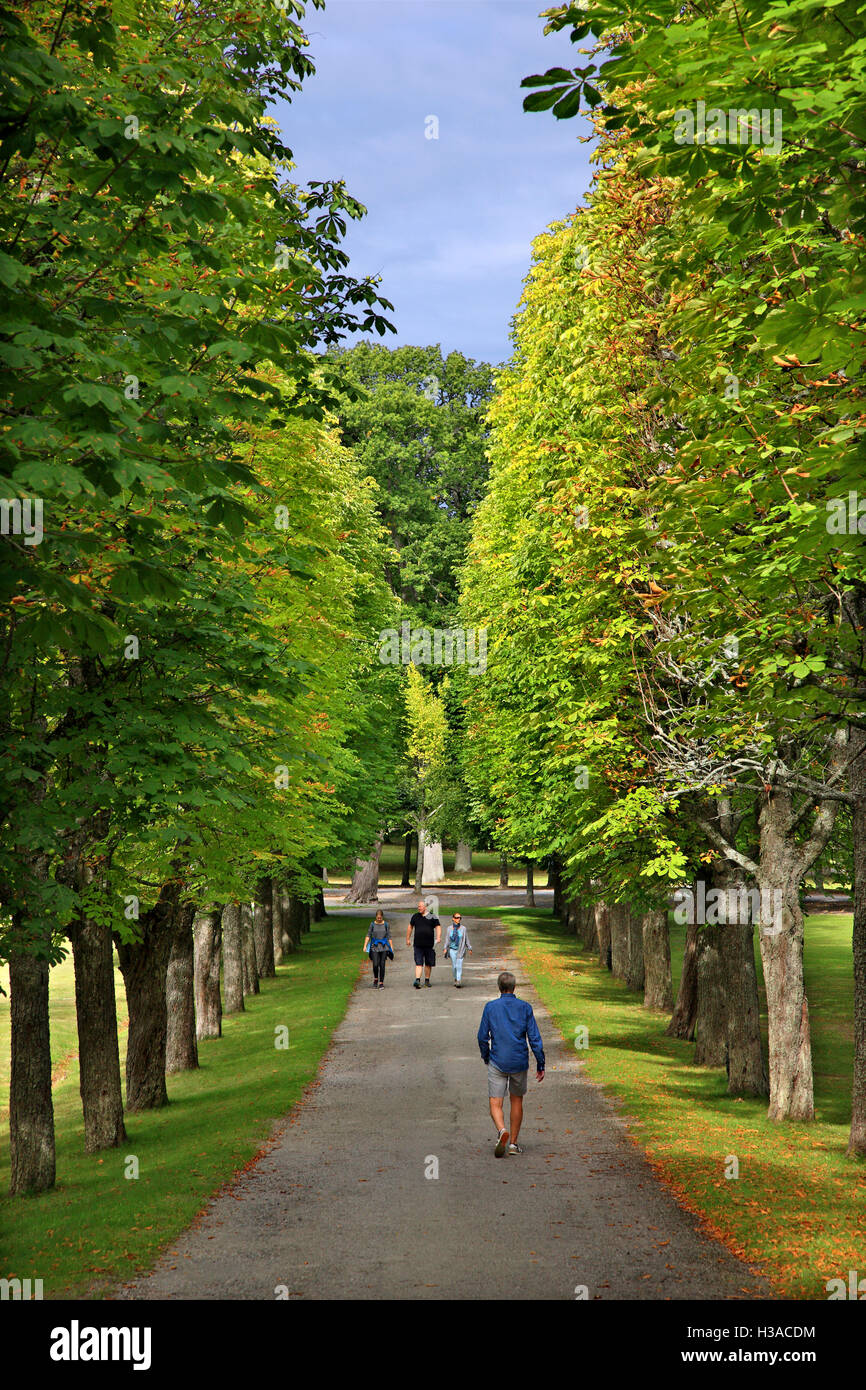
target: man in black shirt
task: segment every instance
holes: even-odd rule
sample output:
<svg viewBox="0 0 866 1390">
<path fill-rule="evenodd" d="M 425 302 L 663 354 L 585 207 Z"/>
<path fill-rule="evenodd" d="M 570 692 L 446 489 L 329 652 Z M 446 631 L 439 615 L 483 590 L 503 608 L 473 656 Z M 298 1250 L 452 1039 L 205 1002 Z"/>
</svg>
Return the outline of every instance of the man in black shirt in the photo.
<svg viewBox="0 0 866 1390">
<path fill-rule="evenodd" d="M 412 933 L 414 929 L 414 945 L 415 977 L 413 988 L 421 989 L 422 966 L 425 973 L 425 987 L 431 987 L 430 973 L 431 967 L 435 966 L 435 945 L 439 943 L 441 936 L 440 919 L 429 913 L 426 902 L 422 901 L 418 903 L 418 911 L 412 915 L 407 930 L 407 947 L 412 943 Z"/>
</svg>

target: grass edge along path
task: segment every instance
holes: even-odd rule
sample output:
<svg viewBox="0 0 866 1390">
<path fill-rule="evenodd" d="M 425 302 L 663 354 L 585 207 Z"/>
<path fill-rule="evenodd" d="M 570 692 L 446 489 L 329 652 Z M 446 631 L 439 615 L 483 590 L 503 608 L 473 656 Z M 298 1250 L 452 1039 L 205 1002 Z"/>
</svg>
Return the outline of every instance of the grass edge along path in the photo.
<svg viewBox="0 0 866 1390">
<path fill-rule="evenodd" d="M 358 922 L 329 915 L 304 936 L 302 948 L 273 978 L 261 981 L 261 994 L 245 999 L 245 1012 L 223 1018 L 223 1038 L 199 1041 L 199 1070 L 167 1076 L 169 1103 L 165 1108 L 126 1116 L 127 1141 L 120 1147 L 89 1156 L 84 1155 L 77 1056 L 54 1095 L 57 1148 L 57 1187 L 51 1192 L 25 1198 L 8 1198 L 8 1141 L 0 1152 L 0 1277 L 42 1278 L 45 1299 L 108 1296 L 121 1282 L 149 1269 L 164 1249 L 203 1211 L 212 1196 L 264 1153 L 315 1080 L 334 1031 L 343 1018 L 362 967 Z M 288 1028 L 288 1048 L 277 1048 L 278 1029 Z M 132 1156 L 138 1161 L 138 1178 L 126 1177 Z"/>
<path fill-rule="evenodd" d="M 579 1025 L 589 1029 L 589 1047 L 580 1054 L 587 1078 L 617 1099 L 631 1140 L 644 1151 L 652 1169 L 681 1205 L 699 1218 L 704 1229 L 749 1263 L 761 1269 L 783 1299 L 827 1299 L 826 1281 L 841 1277 L 847 1285 L 849 1269 L 866 1276 L 866 1166 L 845 1158 L 850 1112 L 851 996 L 838 979 L 845 941 L 850 949 L 850 918 L 814 917 L 807 922 L 807 987 L 812 1008 L 817 1120 L 812 1124 L 772 1124 L 766 1120 L 766 1101 L 728 1097 L 724 1072 L 693 1065 L 693 1044 L 664 1036 L 667 1015 L 644 1010 L 641 997 L 611 977 L 548 912 L 515 908 L 472 908 L 472 915 L 501 919 L 513 949 L 564 1039 L 575 1038 Z M 682 957 L 682 930 L 671 932 L 675 991 Z M 739 1176 L 727 1178 L 732 1154 L 738 1160 Z"/>
</svg>

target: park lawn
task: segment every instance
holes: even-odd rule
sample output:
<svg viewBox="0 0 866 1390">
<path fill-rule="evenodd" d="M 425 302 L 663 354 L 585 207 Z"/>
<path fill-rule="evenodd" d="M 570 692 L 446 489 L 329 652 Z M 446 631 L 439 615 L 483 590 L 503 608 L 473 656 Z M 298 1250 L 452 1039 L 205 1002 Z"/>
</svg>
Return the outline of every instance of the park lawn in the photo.
<svg viewBox="0 0 866 1390">
<path fill-rule="evenodd" d="M 261 981 L 261 995 L 247 997 L 245 1013 L 223 1019 L 223 1038 L 199 1042 L 200 1070 L 168 1076 L 169 1106 L 126 1117 L 127 1142 L 118 1149 L 91 1156 L 84 1155 L 77 1058 L 74 1052 L 54 1093 L 57 1152 L 57 1186 L 52 1192 L 24 1198 L 0 1197 L 0 1277 L 42 1278 L 45 1298 L 100 1296 L 153 1263 L 160 1251 L 188 1226 L 213 1193 L 261 1151 L 275 1128 L 313 1080 L 335 1028 L 343 1017 L 362 964 L 357 921 L 328 916 L 304 936 L 302 950 L 270 980 Z M 74 1002 L 71 960 L 52 970 L 51 1013 L 53 1032 L 67 1040 L 70 1006 L 74 1032 Z M 0 997 L 0 1084 L 5 1084 L 8 1110 L 8 998 Z M 8 1192 L 9 1171 L 6 1118 L 0 1160 L 0 1191 Z M 124 992 L 120 982 L 117 996 L 122 1063 L 127 1035 Z M 289 1048 L 280 1051 L 274 1044 L 283 1025 L 289 1029 Z M 124 1177 L 129 1155 L 138 1159 L 140 1177 Z"/>
<path fill-rule="evenodd" d="M 853 999 L 850 914 L 809 916 L 806 931 L 806 977 L 811 1015 L 817 1120 L 812 1124 L 770 1124 L 766 1119 L 766 1101 L 728 1098 L 724 1073 L 692 1064 L 693 1045 L 664 1035 L 668 1015 L 645 1012 L 640 998 L 614 979 L 545 911 L 475 909 L 472 916 L 499 916 L 507 926 L 516 953 L 565 1039 L 574 1038 L 578 1025 L 589 1029 L 589 1049 L 581 1054 L 588 1077 L 619 1098 L 633 1138 L 645 1151 L 654 1169 L 686 1207 L 702 1217 L 708 1229 L 736 1253 L 762 1268 L 784 1298 L 826 1299 L 826 1282 L 855 1270 L 866 1276 L 866 1165 L 846 1159 L 852 1083 Z M 671 925 L 674 987 L 679 980 L 685 929 Z M 739 1158 L 739 1178 L 725 1179 L 727 1155 Z"/>
</svg>

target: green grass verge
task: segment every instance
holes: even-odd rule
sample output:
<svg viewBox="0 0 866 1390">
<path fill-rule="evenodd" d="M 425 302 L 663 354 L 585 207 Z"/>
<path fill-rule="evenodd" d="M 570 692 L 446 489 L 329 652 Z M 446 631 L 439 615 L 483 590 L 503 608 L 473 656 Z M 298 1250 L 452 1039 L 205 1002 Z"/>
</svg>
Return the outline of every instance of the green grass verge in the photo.
<svg viewBox="0 0 866 1390">
<path fill-rule="evenodd" d="M 52 1060 L 64 1059 L 65 1073 L 54 1089 L 58 1181 L 54 1191 L 26 1198 L 0 1197 L 0 1277 L 43 1278 L 45 1298 L 98 1296 L 152 1263 L 161 1250 L 186 1228 L 216 1190 L 238 1170 L 253 1159 L 313 1079 L 359 974 L 361 961 L 358 921 L 327 917 L 304 936 L 303 950 L 271 980 L 262 981 L 261 994 L 247 998 L 245 1013 L 223 1019 L 223 1038 L 199 1042 L 199 1070 L 168 1077 L 169 1106 L 126 1117 L 127 1143 L 94 1157 L 84 1155 L 77 1058 L 75 1054 L 73 977 L 70 960 L 51 972 Z M 0 997 L 0 1084 L 5 1084 L 8 1105 L 8 998 Z M 121 985 L 118 990 L 121 1049 L 125 1053 L 125 1002 Z M 8 1144 L 0 1155 L 0 1184 L 8 1192 Z M 283 1024 L 289 1029 L 289 1047 L 278 1051 L 275 1030 Z M 125 1178 L 128 1154 L 138 1158 L 139 1178 Z"/>
<path fill-rule="evenodd" d="M 579 1024 L 589 1029 L 589 1049 L 580 1054 L 589 1077 L 620 1098 L 633 1135 L 656 1170 L 684 1205 L 704 1218 L 707 1227 L 737 1253 L 763 1268 L 784 1298 L 826 1299 L 826 1282 L 856 1269 L 866 1277 L 866 1168 L 845 1158 L 851 1104 L 853 999 L 850 914 L 809 916 L 806 935 L 806 978 L 811 1014 L 817 1121 L 812 1124 L 772 1124 L 766 1120 L 766 1101 L 729 1098 L 724 1072 L 694 1066 L 692 1044 L 665 1037 L 667 1016 L 643 1010 L 641 996 L 628 992 L 545 911 L 472 908 L 471 916 L 500 917 L 508 928 L 515 951 L 565 1039 L 573 1038 Z M 678 982 L 682 959 L 684 928 L 671 927 L 674 982 Z M 739 1178 L 725 1178 L 727 1155 L 739 1160 Z"/>
</svg>

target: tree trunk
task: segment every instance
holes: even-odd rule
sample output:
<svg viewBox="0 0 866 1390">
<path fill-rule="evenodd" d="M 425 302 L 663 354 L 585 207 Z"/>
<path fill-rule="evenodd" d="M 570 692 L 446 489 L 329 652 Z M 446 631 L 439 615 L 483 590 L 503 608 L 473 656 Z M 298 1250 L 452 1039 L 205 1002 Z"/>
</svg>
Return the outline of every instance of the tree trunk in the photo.
<svg viewBox="0 0 866 1390">
<path fill-rule="evenodd" d="M 411 886 L 411 863 L 413 836 L 411 832 L 406 834 L 404 841 L 404 849 L 403 868 L 401 880 L 401 887 L 407 887 Z"/>
<path fill-rule="evenodd" d="M 243 952 L 243 992 L 245 996 L 260 993 L 260 987 L 256 960 L 252 905 L 248 903 L 241 903 L 241 932 Z"/>
<path fill-rule="evenodd" d="M 596 922 L 594 905 L 583 896 L 580 904 L 579 931 L 583 947 L 594 952 L 597 948 Z M 583 889 L 584 893 L 589 890 Z"/>
<path fill-rule="evenodd" d="M 804 923 L 799 901 L 793 834 L 793 813 L 790 794 L 774 788 L 765 798 L 760 813 L 761 856 L 760 860 L 762 900 L 772 903 L 776 892 L 781 894 L 780 920 L 769 930 L 763 924 L 760 933 L 761 954 L 767 999 L 770 1085 L 769 1119 L 776 1121 L 787 1119 L 806 1121 L 814 1119 L 813 1078 L 809 1013 L 803 970 Z"/>
<path fill-rule="evenodd" d="M 221 1037 L 222 1006 L 220 992 L 221 918 L 221 910 L 214 910 L 196 915 L 193 927 L 194 946 L 195 1001 L 197 1039 Z"/>
<path fill-rule="evenodd" d="M 509 883 L 509 873 L 507 856 L 501 854 L 500 859 L 500 866 L 499 887 L 507 887 Z"/>
<path fill-rule="evenodd" d="M 725 994 L 725 974 L 722 936 L 727 929 L 719 924 L 701 925 L 698 935 L 697 958 L 697 1003 L 695 1063 L 702 1066 L 722 1068 L 726 1065 L 727 1047 L 727 1012 Z"/>
<path fill-rule="evenodd" d="M 168 963 L 166 987 L 167 1022 L 166 1072 L 174 1073 L 198 1068 L 194 988 L 193 907 L 192 903 L 183 905 L 177 916 L 177 927 Z"/>
<path fill-rule="evenodd" d="M 378 884 L 381 854 L 384 836 L 381 832 L 376 839 L 370 857 L 366 859 L 357 858 L 351 884 L 345 898 L 346 903 L 369 903 L 378 901 Z"/>
<path fill-rule="evenodd" d="M 85 1132 L 85 1153 L 92 1153 L 119 1145 L 126 1137 L 123 1116 L 122 1086 L 119 1056 L 112 936 L 110 926 L 86 917 L 78 917 L 68 929 L 73 951 L 81 1097 Z"/>
<path fill-rule="evenodd" d="M 643 955 L 645 970 L 644 1007 L 649 1009 L 669 1011 L 673 1004 L 670 943 L 666 908 L 649 910 L 642 919 Z"/>
<path fill-rule="evenodd" d="M 55 1143 L 51 1075 L 49 1016 L 49 965 L 46 959 L 9 952 L 11 1052 L 10 1100 L 10 1150 L 11 1170 L 10 1193 L 14 1195 L 49 1190 L 55 1185 Z"/>
<path fill-rule="evenodd" d="M 279 888 L 280 904 L 281 944 L 283 957 L 287 959 L 298 950 L 300 938 L 300 928 L 295 936 L 292 930 L 292 898 L 288 886 L 283 885 Z"/>
<path fill-rule="evenodd" d="M 725 923 L 721 937 L 723 958 L 728 1084 L 728 1094 L 759 1096 L 767 1094 L 768 1087 L 763 1057 L 757 977 L 754 955 L 754 929 L 751 919 L 751 905 L 743 874 L 737 866 L 725 860 L 716 865 L 713 872 L 713 885 L 725 893 Z"/>
<path fill-rule="evenodd" d="M 552 855 L 550 861 L 548 879 L 548 885 L 553 887 L 553 901 L 552 912 L 560 921 L 564 921 L 564 898 L 560 856 Z"/>
<path fill-rule="evenodd" d="M 224 907 L 222 919 L 222 942 L 224 1011 L 226 1015 L 245 1011 L 243 980 L 243 940 L 240 904 L 231 902 Z"/>
<path fill-rule="evenodd" d="M 315 922 L 325 919 L 327 915 L 324 897 L 323 886 L 320 885 L 315 899 L 312 905 L 312 919 Z M 321 874 L 323 882 L 327 881 L 326 876 L 326 870 L 322 867 Z"/>
<path fill-rule="evenodd" d="M 125 943 L 115 932 L 114 938 L 126 992 L 129 1020 L 126 1065 L 126 1107 L 128 1112 L 159 1108 L 169 1103 L 165 1082 L 167 1033 L 166 979 L 181 891 L 179 881 L 170 881 L 163 886 L 157 903 L 144 914 L 139 921 L 140 940 Z"/>
<path fill-rule="evenodd" d="M 629 908 L 627 914 L 628 962 L 626 978 L 625 982 L 628 988 L 635 992 L 643 992 L 645 985 L 645 967 L 643 949 L 643 929 L 641 916 Z"/>
<path fill-rule="evenodd" d="M 303 899 L 295 894 L 289 894 L 287 925 L 287 932 L 292 946 L 292 950 L 296 952 L 300 947 L 305 919 L 307 915 L 307 906 Z"/>
<path fill-rule="evenodd" d="M 535 907 L 534 886 L 534 865 L 532 861 L 527 861 L 526 866 L 526 887 L 525 906 L 530 907 Z"/>
<path fill-rule="evenodd" d="M 568 931 L 575 936 L 577 942 L 582 946 L 583 942 L 582 925 L 582 908 L 580 900 L 576 897 L 571 897 L 566 908 L 566 923 Z"/>
<path fill-rule="evenodd" d="M 423 886 L 424 875 L 425 855 L 424 850 L 425 846 L 426 832 L 424 826 L 420 825 L 418 830 L 417 837 L 417 846 L 415 876 L 415 890 L 416 896 L 420 897 Z"/>
<path fill-rule="evenodd" d="M 423 872 L 424 883 L 431 885 L 441 882 L 444 877 L 444 868 L 442 846 L 441 840 L 425 842 Z"/>
<path fill-rule="evenodd" d="M 256 967 L 259 978 L 274 978 L 276 973 L 275 968 L 271 919 L 271 880 L 262 878 L 256 886 L 254 901 L 254 934 Z"/>
<path fill-rule="evenodd" d="M 287 939 L 283 924 L 283 898 L 281 888 L 271 879 L 271 918 L 274 960 L 277 967 L 287 963 L 287 956 L 284 944 Z"/>
<path fill-rule="evenodd" d="M 468 842 L 462 841 L 458 841 L 456 849 L 454 869 L 455 873 L 469 873 L 472 869 L 472 847 Z"/>
<path fill-rule="evenodd" d="M 853 797 L 852 820 L 854 874 L 853 893 L 854 1037 L 854 1066 L 851 1127 L 847 1152 L 849 1157 L 866 1156 L 866 732 L 852 726 L 850 732 L 849 788 Z"/>
<path fill-rule="evenodd" d="M 696 1024 L 698 992 L 697 970 L 698 926 L 691 922 L 687 927 L 682 968 L 677 997 L 672 1017 L 666 1031 L 666 1035 L 690 1041 L 694 1041 Z"/>
<path fill-rule="evenodd" d="M 599 962 L 604 967 L 610 970 L 611 966 L 611 934 L 609 909 L 606 903 L 599 901 L 594 905 L 594 911 Z"/>
<path fill-rule="evenodd" d="M 619 903 L 612 903 L 609 908 L 609 917 L 611 941 L 611 972 L 615 979 L 625 982 L 628 971 L 628 932 L 625 906 Z"/>
</svg>

